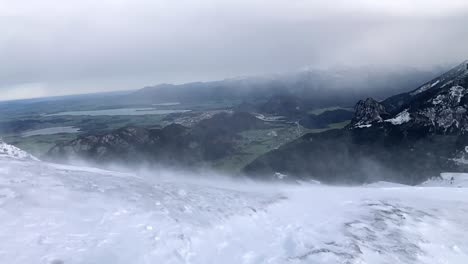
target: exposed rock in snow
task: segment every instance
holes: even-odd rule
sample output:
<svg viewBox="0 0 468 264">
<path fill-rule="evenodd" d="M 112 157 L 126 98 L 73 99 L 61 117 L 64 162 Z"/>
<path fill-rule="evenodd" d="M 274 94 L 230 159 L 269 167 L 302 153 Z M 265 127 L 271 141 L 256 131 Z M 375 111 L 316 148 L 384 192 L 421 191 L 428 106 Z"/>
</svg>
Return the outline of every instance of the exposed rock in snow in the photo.
<svg viewBox="0 0 468 264">
<path fill-rule="evenodd" d="M 466 115 L 468 106 L 465 97 L 468 93 L 468 90 L 462 86 L 459 85 L 448 88 L 439 90 L 432 98 L 427 101 L 429 105 L 424 104 L 414 111 L 414 115 L 424 117 L 424 119 L 419 119 L 419 122 L 426 120 L 431 123 L 427 124 L 435 127 L 435 131 L 439 131 L 443 133 L 452 132 L 458 132 L 462 133 L 468 129 L 468 120 Z"/>
<path fill-rule="evenodd" d="M 433 99 L 432 100 L 432 104 L 434 105 L 438 105 L 442 103 L 444 98 L 444 96 L 439 94 L 440 95 L 438 95 Z"/>
<path fill-rule="evenodd" d="M 466 93 L 466 91 L 464 87 L 460 86 L 454 86 L 450 88 L 450 95 L 452 100 L 458 104 L 458 102 L 459 104 L 461 99 Z"/>
</svg>

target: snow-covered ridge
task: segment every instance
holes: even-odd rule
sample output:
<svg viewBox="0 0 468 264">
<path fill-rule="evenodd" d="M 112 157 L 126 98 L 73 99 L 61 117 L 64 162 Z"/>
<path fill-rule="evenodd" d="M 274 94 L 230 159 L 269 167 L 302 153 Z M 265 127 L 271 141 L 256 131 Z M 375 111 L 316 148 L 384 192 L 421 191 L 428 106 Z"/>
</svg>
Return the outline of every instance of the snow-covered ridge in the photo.
<svg viewBox="0 0 468 264">
<path fill-rule="evenodd" d="M 425 92 L 434 88 L 436 89 L 443 88 L 454 83 L 456 80 L 460 80 L 464 78 L 468 73 L 468 62 L 466 61 L 444 74 L 440 76 L 440 77 L 425 84 L 419 88 L 410 93 L 411 97 Z"/>
<path fill-rule="evenodd" d="M 14 146 L 8 144 L 4 142 L 0 139 L 0 157 L 5 157 L 14 159 L 18 159 L 33 160 L 37 161 L 40 159 L 38 159 L 32 155 Z"/>
</svg>

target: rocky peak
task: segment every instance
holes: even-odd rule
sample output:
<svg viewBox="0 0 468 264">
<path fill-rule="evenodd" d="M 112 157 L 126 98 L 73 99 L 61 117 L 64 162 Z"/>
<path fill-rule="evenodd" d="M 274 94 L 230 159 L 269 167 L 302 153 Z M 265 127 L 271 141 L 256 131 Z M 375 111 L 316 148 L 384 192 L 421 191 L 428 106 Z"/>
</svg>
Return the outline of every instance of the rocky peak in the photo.
<svg viewBox="0 0 468 264">
<path fill-rule="evenodd" d="M 381 122 L 389 115 L 386 111 L 384 106 L 380 103 L 372 98 L 368 98 L 365 100 L 361 100 L 356 104 L 355 108 L 355 113 L 350 125 L 353 128 L 359 128 L 371 126 L 370 125 L 375 122 Z"/>
</svg>

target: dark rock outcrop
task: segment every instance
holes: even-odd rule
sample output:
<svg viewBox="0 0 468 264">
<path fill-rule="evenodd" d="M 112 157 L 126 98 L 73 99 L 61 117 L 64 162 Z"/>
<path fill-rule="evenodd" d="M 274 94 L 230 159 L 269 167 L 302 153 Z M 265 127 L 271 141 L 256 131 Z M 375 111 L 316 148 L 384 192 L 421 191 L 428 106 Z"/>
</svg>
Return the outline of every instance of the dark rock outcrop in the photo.
<svg viewBox="0 0 468 264">
<path fill-rule="evenodd" d="M 371 98 L 367 98 L 366 100 L 361 100 L 357 103 L 355 107 L 355 111 L 354 115 L 350 124 L 351 127 L 359 127 L 366 126 L 375 122 L 383 122 L 384 118 L 388 117 L 388 113 L 386 111 L 384 106 L 375 100 Z"/>
</svg>

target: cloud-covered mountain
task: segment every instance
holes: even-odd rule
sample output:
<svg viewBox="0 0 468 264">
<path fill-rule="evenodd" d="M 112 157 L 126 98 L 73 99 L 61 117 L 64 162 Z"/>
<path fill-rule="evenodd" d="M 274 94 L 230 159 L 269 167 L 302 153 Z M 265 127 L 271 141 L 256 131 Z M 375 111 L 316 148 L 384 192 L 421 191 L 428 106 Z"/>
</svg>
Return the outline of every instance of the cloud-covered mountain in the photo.
<svg viewBox="0 0 468 264">
<path fill-rule="evenodd" d="M 248 102 L 265 101 L 272 97 L 280 95 L 286 95 L 298 98 L 305 107 L 312 108 L 331 106 L 347 106 L 352 105 L 363 96 L 370 95 L 377 98 L 384 98 L 394 94 L 409 90 L 436 76 L 440 73 L 441 69 L 425 70 L 419 70 L 415 68 L 397 67 L 372 67 L 341 67 L 324 70 L 307 70 L 294 73 L 281 74 L 269 76 L 237 78 L 211 82 L 201 82 L 178 85 L 165 84 L 144 88 L 125 98 L 132 102 L 195 102 L 218 101 L 241 101 Z"/>
<path fill-rule="evenodd" d="M 369 98 L 356 104 L 354 118 L 346 129 L 329 131 L 318 134 L 308 134 L 280 148 L 260 157 L 246 167 L 245 172 L 251 175 L 273 177 L 276 172 L 302 178 L 312 178 L 330 182 L 362 182 L 382 179 L 412 184 L 416 184 L 444 171 L 464 171 L 468 170 L 465 160 L 468 143 L 468 62 L 464 62 L 446 73 L 409 92 L 393 96 L 381 102 Z"/>
</svg>

